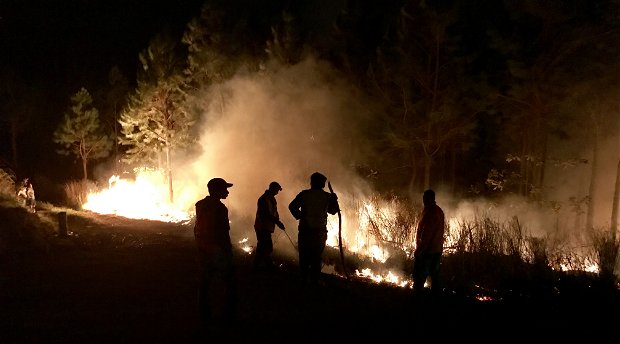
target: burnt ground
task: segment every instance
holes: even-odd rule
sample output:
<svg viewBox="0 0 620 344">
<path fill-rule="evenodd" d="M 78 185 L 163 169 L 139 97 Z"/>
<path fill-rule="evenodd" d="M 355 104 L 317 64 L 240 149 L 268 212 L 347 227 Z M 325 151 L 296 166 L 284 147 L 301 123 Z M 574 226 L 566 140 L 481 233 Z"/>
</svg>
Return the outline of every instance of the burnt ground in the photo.
<svg viewBox="0 0 620 344">
<path fill-rule="evenodd" d="M 417 339 L 494 341 L 543 339 L 614 338 L 618 333 L 620 297 L 617 290 L 605 291 L 587 287 L 549 295 L 527 296 L 480 302 L 474 296 L 447 292 L 437 299 L 426 297 L 414 298 L 410 290 L 356 279 L 324 274 L 323 284 L 314 288 L 300 287 L 295 261 L 281 261 L 278 269 L 271 273 L 256 273 L 251 268 L 251 256 L 240 250 L 236 253 L 239 281 L 239 308 L 237 321 L 229 325 L 200 326 L 197 310 L 198 265 L 190 226 L 92 215 L 85 217 L 70 215 L 68 222 L 70 235 L 64 238 L 52 237 L 46 249 L 3 255 L 0 264 L 0 343 L 187 343 L 210 342 L 244 343 L 270 341 L 275 343 L 304 342 L 319 343 L 378 340 L 382 342 L 413 341 Z"/>
</svg>

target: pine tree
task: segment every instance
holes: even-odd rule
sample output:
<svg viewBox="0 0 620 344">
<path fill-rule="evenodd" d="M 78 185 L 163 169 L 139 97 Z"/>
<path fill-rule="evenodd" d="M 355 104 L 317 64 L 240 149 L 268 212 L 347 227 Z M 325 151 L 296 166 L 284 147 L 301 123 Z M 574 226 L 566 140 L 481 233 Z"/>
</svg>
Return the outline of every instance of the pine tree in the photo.
<svg viewBox="0 0 620 344">
<path fill-rule="evenodd" d="M 127 146 L 125 163 L 156 164 L 160 167 L 160 162 L 164 153 L 164 167 L 168 181 L 170 202 L 173 202 L 172 169 L 171 162 L 173 149 L 182 148 L 194 141 L 189 129 L 196 123 L 193 116 L 185 107 L 187 94 L 184 90 L 185 86 L 185 80 L 183 76 L 184 60 L 180 54 L 178 44 L 168 35 L 164 33 L 154 38 L 147 49 L 139 55 L 143 67 L 142 72 L 138 77 L 138 86 L 134 94 L 130 96 L 128 106 L 122 114 L 120 120 L 122 137 L 120 143 Z"/>
<path fill-rule="evenodd" d="M 62 121 L 54 133 L 54 142 L 62 146 L 57 152 L 64 155 L 74 155 L 81 160 L 83 169 L 83 176 L 84 180 L 88 179 L 88 162 L 108 156 L 112 146 L 112 140 L 101 129 L 98 110 L 93 105 L 92 97 L 85 88 L 82 88 L 71 97 L 69 107 Z"/>
</svg>

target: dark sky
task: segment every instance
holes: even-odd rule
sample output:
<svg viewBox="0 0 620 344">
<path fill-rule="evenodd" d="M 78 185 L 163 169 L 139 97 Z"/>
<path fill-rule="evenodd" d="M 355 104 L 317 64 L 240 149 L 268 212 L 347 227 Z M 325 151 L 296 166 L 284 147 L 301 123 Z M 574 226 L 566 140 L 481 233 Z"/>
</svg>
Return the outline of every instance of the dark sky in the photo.
<svg viewBox="0 0 620 344">
<path fill-rule="evenodd" d="M 0 38 L 3 64 L 16 65 L 29 80 L 48 80 L 56 86 L 73 86 L 81 81 L 92 80 L 92 76 L 105 75 L 111 66 L 118 65 L 132 73 L 136 67 L 138 53 L 148 45 L 149 39 L 167 26 L 177 30 L 181 30 L 190 18 L 198 14 L 202 0 L 164 1 L 114 0 L 78 0 L 52 1 L 3 0 L 0 9 Z"/>
<path fill-rule="evenodd" d="M 24 79 L 29 90 L 37 96 L 36 123 L 30 123 L 27 129 L 28 133 L 21 136 L 19 144 L 21 174 L 31 174 L 40 169 L 42 161 L 44 165 L 65 164 L 64 160 L 51 150 L 51 134 L 65 110 L 71 96 L 83 86 L 92 92 L 108 82 L 107 76 L 111 66 L 118 65 L 131 81 L 135 81 L 135 72 L 138 66 L 138 53 L 147 47 L 150 39 L 166 28 L 181 32 L 192 17 L 199 15 L 203 0 L 161 1 L 134 0 L 0 0 L 0 68 L 13 70 Z M 3 158 L 10 159 L 9 140 L 4 129 L 0 146 Z M 62 176 L 48 176 L 56 179 Z"/>
</svg>

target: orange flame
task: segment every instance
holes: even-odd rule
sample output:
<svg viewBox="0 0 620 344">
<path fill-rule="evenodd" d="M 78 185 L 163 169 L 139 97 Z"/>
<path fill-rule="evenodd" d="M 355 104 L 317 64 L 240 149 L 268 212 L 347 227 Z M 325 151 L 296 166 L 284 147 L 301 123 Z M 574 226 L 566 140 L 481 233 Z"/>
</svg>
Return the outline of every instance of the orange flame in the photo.
<svg viewBox="0 0 620 344">
<path fill-rule="evenodd" d="M 188 221 L 191 216 L 189 212 L 168 201 L 168 195 L 164 188 L 157 186 L 162 183 L 156 180 L 162 176 L 155 172 L 143 172 L 138 174 L 135 181 L 126 180 L 114 175 L 109 179 L 109 187 L 99 192 L 92 193 L 87 196 L 87 201 L 81 208 L 103 214 L 117 215 L 134 219 L 148 219 L 167 222 L 179 222 Z"/>
</svg>

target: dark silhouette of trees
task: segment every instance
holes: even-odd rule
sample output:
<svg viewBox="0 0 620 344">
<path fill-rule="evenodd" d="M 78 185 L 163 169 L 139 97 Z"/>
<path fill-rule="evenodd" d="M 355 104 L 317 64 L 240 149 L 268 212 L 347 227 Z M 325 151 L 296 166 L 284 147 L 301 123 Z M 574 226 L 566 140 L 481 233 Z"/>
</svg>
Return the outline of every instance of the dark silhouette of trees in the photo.
<svg viewBox="0 0 620 344">
<path fill-rule="evenodd" d="M 551 2 L 522 1 L 513 4 L 511 22 L 515 24 L 513 30 L 497 34 L 496 48 L 506 59 L 507 66 L 504 83 L 504 91 L 500 94 L 497 105 L 509 120 L 505 125 L 504 134 L 511 149 L 507 147 L 507 156 L 518 165 L 518 172 L 520 179 L 518 193 L 540 201 L 543 190 L 546 164 L 551 160 L 548 154 L 548 146 L 550 135 L 562 134 L 567 114 L 559 111 L 561 104 L 568 98 L 567 87 L 584 81 L 580 79 L 592 72 L 592 65 L 585 56 L 591 57 L 602 54 L 600 41 L 609 39 L 606 25 L 596 23 L 597 19 L 585 15 L 584 9 L 567 3 Z"/>
<path fill-rule="evenodd" d="M 447 153 L 466 150 L 471 141 L 467 138 L 475 126 L 474 117 L 478 110 L 472 99 L 467 98 L 466 93 L 475 94 L 475 84 L 465 73 L 467 57 L 459 54 L 458 47 L 459 35 L 449 32 L 458 19 L 454 13 L 439 13 L 436 8 L 422 6 L 410 1 L 400 11 L 395 30 L 388 36 L 378 50 L 376 62 L 372 64 L 368 75 L 373 96 L 383 104 L 383 113 L 380 117 L 384 124 L 386 149 L 400 152 L 403 159 L 402 166 L 408 166 L 408 189 L 411 194 L 439 183 L 438 173 L 433 173 L 432 168 L 441 157 L 451 156 Z"/>
<path fill-rule="evenodd" d="M 106 108 L 102 115 L 103 120 L 110 130 L 114 144 L 113 149 L 113 159 L 114 169 L 116 173 L 119 173 L 119 162 L 121 153 L 119 139 L 121 128 L 119 121 L 121 112 L 126 105 L 130 89 L 129 82 L 127 78 L 117 66 L 113 66 L 108 73 L 108 78 L 109 88 L 106 89 L 105 100 Z"/>
<path fill-rule="evenodd" d="M 33 120 L 35 108 L 37 91 L 27 87 L 26 82 L 15 70 L 8 68 L 3 68 L 0 74 L 0 120 L 6 127 L 9 134 L 11 153 L 11 165 L 14 170 L 18 171 L 20 166 L 19 161 L 19 137 L 26 132 Z"/>
</svg>

